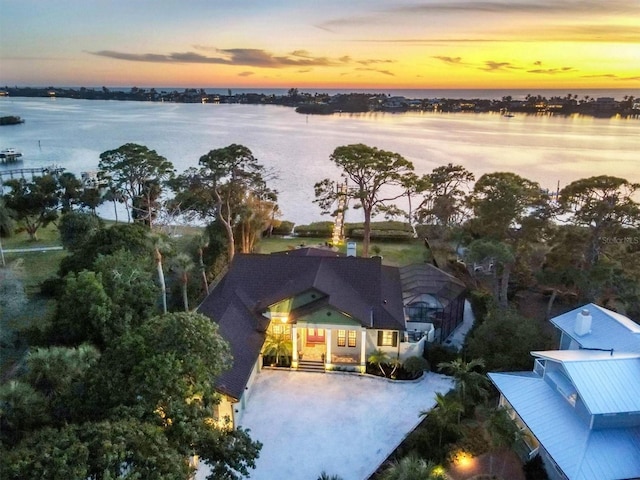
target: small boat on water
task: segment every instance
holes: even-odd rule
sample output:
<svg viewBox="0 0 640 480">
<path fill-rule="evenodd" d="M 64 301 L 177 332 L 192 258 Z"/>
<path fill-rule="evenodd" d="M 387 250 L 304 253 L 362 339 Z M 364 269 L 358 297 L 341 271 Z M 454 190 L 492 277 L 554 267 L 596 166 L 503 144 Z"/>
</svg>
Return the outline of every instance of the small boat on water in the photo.
<svg viewBox="0 0 640 480">
<path fill-rule="evenodd" d="M 0 152 L 0 163 L 10 163 L 15 162 L 20 160 L 22 156 L 22 153 L 17 151 L 13 148 L 6 148 Z"/>
</svg>

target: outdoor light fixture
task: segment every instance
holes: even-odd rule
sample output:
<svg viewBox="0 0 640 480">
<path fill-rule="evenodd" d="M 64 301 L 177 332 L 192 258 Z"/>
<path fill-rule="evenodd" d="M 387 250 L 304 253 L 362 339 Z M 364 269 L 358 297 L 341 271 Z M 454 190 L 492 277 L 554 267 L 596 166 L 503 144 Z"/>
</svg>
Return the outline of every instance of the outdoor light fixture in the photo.
<svg viewBox="0 0 640 480">
<path fill-rule="evenodd" d="M 462 450 L 458 450 L 453 456 L 453 464 L 457 467 L 463 470 L 469 469 L 473 467 L 474 463 L 474 458 L 472 454 Z"/>
</svg>

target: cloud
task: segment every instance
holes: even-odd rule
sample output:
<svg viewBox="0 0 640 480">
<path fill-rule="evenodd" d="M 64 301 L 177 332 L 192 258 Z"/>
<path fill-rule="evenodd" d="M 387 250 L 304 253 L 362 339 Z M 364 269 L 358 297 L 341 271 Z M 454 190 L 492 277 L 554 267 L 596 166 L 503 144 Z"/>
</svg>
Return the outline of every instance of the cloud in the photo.
<svg viewBox="0 0 640 480">
<path fill-rule="evenodd" d="M 462 64 L 462 58 L 460 57 L 440 56 L 434 56 L 431 58 L 434 58 L 448 64 Z"/>
<path fill-rule="evenodd" d="M 391 8 L 388 12 L 393 13 L 414 15 L 421 13 L 428 14 L 436 12 L 462 12 L 466 14 L 472 12 L 507 13 L 546 13 L 562 15 L 569 14 L 591 14 L 595 15 L 602 14 L 639 12 L 640 8 L 627 0 L 609 0 L 605 1 L 595 0 L 520 0 L 486 1 L 465 0 L 459 1 L 449 1 L 431 2 L 418 5 L 408 5 Z"/>
<path fill-rule="evenodd" d="M 640 76 L 622 77 L 619 76 L 615 74 L 608 73 L 606 74 L 601 74 L 583 75 L 582 78 L 604 78 L 613 79 L 617 81 L 640 81 Z"/>
<path fill-rule="evenodd" d="M 168 63 L 181 63 L 235 65 L 274 68 L 281 68 L 295 66 L 335 66 L 341 62 L 324 57 L 300 56 L 278 56 L 264 50 L 238 48 L 240 49 L 215 49 L 219 56 L 209 56 L 194 52 L 179 52 L 167 54 L 156 54 L 152 53 L 138 54 L 106 50 L 94 52 L 88 52 L 94 55 L 121 60 L 139 62 Z"/>
<path fill-rule="evenodd" d="M 527 70 L 527 73 L 544 74 L 550 74 L 552 75 L 562 73 L 566 73 L 571 72 L 576 70 L 572 67 L 563 67 L 559 68 L 537 69 Z"/>
<path fill-rule="evenodd" d="M 254 75 L 256 73 L 249 71 L 239 72 L 238 76 L 242 77 L 246 77 Z"/>
<path fill-rule="evenodd" d="M 541 61 L 538 61 L 534 62 L 534 65 L 537 66 L 541 66 L 542 64 L 542 62 Z"/>
<path fill-rule="evenodd" d="M 383 70 L 374 68 L 360 67 L 359 67 L 354 69 L 357 71 L 369 71 L 378 73 L 389 76 L 394 76 L 396 75 L 388 70 Z"/>
<path fill-rule="evenodd" d="M 518 38 L 525 38 L 529 41 L 542 42 L 554 42 L 558 41 L 596 43 L 640 43 L 640 26 L 635 26 L 620 24 L 584 24 L 580 25 L 557 25 L 549 27 L 543 26 L 537 26 L 530 29 L 517 31 L 505 30 L 504 34 Z"/>
<path fill-rule="evenodd" d="M 551 16 L 563 19 L 578 16 L 589 16 L 600 19 L 602 15 L 618 15 L 630 17 L 640 14 L 640 3 L 626 0 L 488 0 L 442 0 L 426 2 L 415 2 L 396 6 L 363 15 L 351 15 L 336 18 L 314 25 L 317 28 L 332 33 L 361 26 L 385 25 L 391 22 L 400 22 L 422 17 L 432 20 L 434 15 L 441 14 L 459 14 L 461 18 L 471 16 L 475 13 L 489 13 L 493 16 L 502 14 L 506 15 L 523 14 Z"/>
<path fill-rule="evenodd" d="M 358 60 L 357 63 L 366 66 L 376 64 L 386 64 L 395 63 L 395 61 L 394 60 L 386 59 L 382 60 L 376 59 L 367 59 L 363 60 Z"/>
<path fill-rule="evenodd" d="M 484 67 L 479 67 L 480 70 L 491 72 L 509 70 L 521 70 L 521 67 L 518 67 L 509 62 L 484 61 Z"/>
<path fill-rule="evenodd" d="M 194 50 L 205 51 L 211 53 L 207 55 L 195 51 L 187 52 L 177 52 L 166 54 L 145 53 L 141 54 L 106 50 L 87 52 L 93 55 L 120 60 L 136 62 L 210 64 L 244 66 L 264 68 L 313 67 L 321 66 L 332 67 L 355 63 L 363 65 L 394 63 L 391 59 L 372 59 L 354 60 L 349 56 L 344 56 L 334 59 L 322 56 L 314 56 L 306 50 L 295 50 L 286 55 L 277 55 L 262 49 L 241 48 L 221 49 L 199 45 L 193 45 Z"/>
</svg>

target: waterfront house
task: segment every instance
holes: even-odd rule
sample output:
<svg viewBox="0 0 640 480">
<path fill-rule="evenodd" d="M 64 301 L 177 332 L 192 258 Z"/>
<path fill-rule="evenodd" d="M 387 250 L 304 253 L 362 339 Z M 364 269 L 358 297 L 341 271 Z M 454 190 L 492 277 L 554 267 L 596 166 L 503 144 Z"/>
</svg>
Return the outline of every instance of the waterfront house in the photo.
<svg viewBox="0 0 640 480">
<path fill-rule="evenodd" d="M 288 345 L 287 365 L 294 370 L 313 370 L 320 371 L 343 370 L 364 373 L 368 356 L 377 348 L 402 361 L 411 356 L 422 355 L 426 343 L 440 338 L 443 328 L 447 332 L 462 322 L 465 289 L 464 284 L 428 264 L 402 269 L 383 265 L 380 258 L 346 257 L 327 249 L 303 248 L 269 255 L 237 253 L 227 272 L 197 310 L 210 317 L 219 325 L 220 333 L 230 344 L 233 357 L 233 367 L 218 378 L 217 389 L 224 396 L 218 414 L 220 418 L 228 417 L 235 424 L 237 415 L 243 410 L 254 378 L 262 368 L 266 340 L 275 338 Z M 410 304 L 409 314 L 405 307 Z"/>
<path fill-rule="evenodd" d="M 489 373 L 490 378 L 501 393 L 500 403 L 508 409 L 524 433 L 526 456 L 530 458 L 539 453 L 544 460 L 550 479 L 589 480 L 611 480 L 640 478 L 640 325 L 626 317 L 592 303 L 553 318 L 552 323 L 561 331 L 560 350 L 552 351 L 532 352 L 535 362 L 533 372 Z"/>
</svg>

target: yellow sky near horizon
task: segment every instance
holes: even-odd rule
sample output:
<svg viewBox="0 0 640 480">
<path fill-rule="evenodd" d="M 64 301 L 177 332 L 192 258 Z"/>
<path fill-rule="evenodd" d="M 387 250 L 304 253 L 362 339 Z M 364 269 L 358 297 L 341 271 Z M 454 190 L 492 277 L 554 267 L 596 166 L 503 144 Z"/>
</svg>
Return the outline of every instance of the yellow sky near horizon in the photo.
<svg viewBox="0 0 640 480">
<path fill-rule="evenodd" d="M 640 2 L 615 0 L 367 0 L 313 2 L 309 0 L 238 1 L 110 0 L 58 0 L 54 3 L 38 0 L 0 0 L 0 85 L 74 85 L 212 87 L 387 88 L 617 88 L 633 90 L 640 88 Z"/>
</svg>

